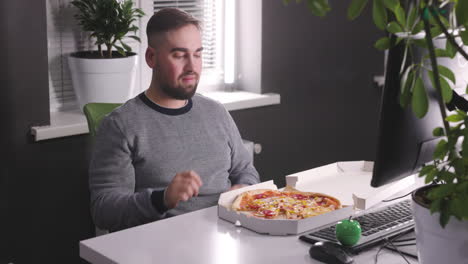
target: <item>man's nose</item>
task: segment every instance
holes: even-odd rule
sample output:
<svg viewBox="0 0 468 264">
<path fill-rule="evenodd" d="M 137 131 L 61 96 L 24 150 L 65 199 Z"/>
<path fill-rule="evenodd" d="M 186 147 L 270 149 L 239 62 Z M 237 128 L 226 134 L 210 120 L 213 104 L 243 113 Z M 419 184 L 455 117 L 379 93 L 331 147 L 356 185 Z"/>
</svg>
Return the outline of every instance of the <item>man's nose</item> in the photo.
<svg viewBox="0 0 468 264">
<path fill-rule="evenodd" d="M 199 58 L 195 58 L 195 56 L 189 56 L 186 63 L 185 67 L 185 71 L 192 71 L 196 72 L 197 70 L 198 64 L 200 59 Z"/>
<path fill-rule="evenodd" d="M 185 70 L 188 71 L 193 71 L 194 69 L 194 60 L 193 56 L 189 56 L 185 65 Z"/>
</svg>

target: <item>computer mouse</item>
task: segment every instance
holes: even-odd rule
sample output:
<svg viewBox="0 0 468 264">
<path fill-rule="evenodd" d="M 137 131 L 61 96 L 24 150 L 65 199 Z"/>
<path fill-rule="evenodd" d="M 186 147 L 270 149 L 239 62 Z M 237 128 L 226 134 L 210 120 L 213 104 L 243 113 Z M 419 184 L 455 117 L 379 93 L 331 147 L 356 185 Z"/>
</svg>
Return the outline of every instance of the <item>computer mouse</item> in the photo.
<svg viewBox="0 0 468 264">
<path fill-rule="evenodd" d="M 346 264 L 353 263 L 353 258 L 345 251 L 341 245 L 336 243 L 330 242 L 317 242 L 310 247 L 309 253 L 312 258 L 325 263 L 330 264 Z"/>
</svg>

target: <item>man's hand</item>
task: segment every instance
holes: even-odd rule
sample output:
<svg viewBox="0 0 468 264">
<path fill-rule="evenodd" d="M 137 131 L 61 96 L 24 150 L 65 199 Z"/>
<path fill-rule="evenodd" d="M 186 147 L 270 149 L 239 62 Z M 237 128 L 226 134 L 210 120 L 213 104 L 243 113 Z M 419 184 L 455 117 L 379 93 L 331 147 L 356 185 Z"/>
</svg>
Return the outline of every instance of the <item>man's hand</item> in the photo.
<svg viewBox="0 0 468 264">
<path fill-rule="evenodd" d="M 229 190 L 229 191 L 241 188 L 249 185 L 243 184 L 236 184 L 232 186 L 231 187 Z"/>
<path fill-rule="evenodd" d="M 198 195 L 199 189 L 202 184 L 200 176 L 194 171 L 183 171 L 185 172 L 178 173 L 173 179 L 167 188 L 165 194 L 165 202 L 168 209 L 172 209 L 172 208 L 176 207 L 179 201 L 186 201 L 192 197 Z"/>
</svg>

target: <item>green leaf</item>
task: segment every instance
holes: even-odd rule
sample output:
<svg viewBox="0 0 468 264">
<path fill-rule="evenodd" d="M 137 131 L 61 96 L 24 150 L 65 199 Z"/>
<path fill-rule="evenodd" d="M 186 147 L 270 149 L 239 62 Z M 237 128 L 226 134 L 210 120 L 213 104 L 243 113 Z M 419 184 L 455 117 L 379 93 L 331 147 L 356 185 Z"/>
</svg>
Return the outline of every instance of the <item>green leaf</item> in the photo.
<svg viewBox="0 0 468 264">
<path fill-rule="evenodd" d="M 439 221 L 441 226 L 442 226 L 444 229 L 447 224 L 450 218 L 449 208 L 448 207 L 445 200 L 443 200 L 442 203 L 440 212 L 440 216 Z"/>
<path fill-rule="evenodd" d="M 459 25 L 463 25 L 468 24 L 468 11 L 467 13 L 468 7 L 468 0 L 458 0 L 458 1 L 456 4 L 455 10 L 457 21 Z"/>
<path fill-rule="evenodd" d="M 405 27 L 406 25 L 406 17 L 404 9 L 399 5 L 394 9 L 394 12 L 398 22 Z"/>
<path fill-rule="evenodd" d="M 435 187 L 429 191 L 428 196 L 429 199 L 431 200 L 435 200 L 447 197 L 448 196 L 454 192 L 455 190 L 456 185 L 454 184 L 442 184 Z"/>
<path fill-rule="evenodd" d="M 423 176 L 427 174 L 431 171 L 435 169 L 436 168 L 435 165 L 427 165 L 423 167 L 422 168 L 419 173 L 419 176 Z"/>
<path fill-rule="evenodd" d="M 440 27 L 439 26 L 436 26 L 432 27 L 430 31 L 431 33 L 432 38 L 434 38 L 442 34 L 443 33 Z"/>
<path fill-rule="evenodd" d="M 407 21 L 408 25 L 412 30 L 414 28 L 412 27 L 416 25 L 415 24 L 417 17 L 418 13 L 417 15 L 417 8 L 413 7 L 410 8 L 412 9 L 410 9 Z"/>
<path fill-rule="evenodd" d="M 401 32 L 405 31 L 403 29 L 397 22 L 393 21 L 391 22 L 387 25 L 387 28 L 388 32 L 393 33 Z"/>
<path fill-rule="evenodd" d="M 394 11 L 397 6 L 399 6 L 399 1 L 397 0 L 383 0 L 384 5 L 389 9 L 392 11 Z"/>
<path fill-rule="evenodd" d="M 414 28 L 413 27 L 412 34 L 416 34 L 420 32 L 424 29 L 424 25 L 423 21 L 419 21 L 421 22 L 418 22 Z"/>
<path fill-rule="evenodd" d="M 454 73 L 448 68 L 442 65 L 438 64 L 438 66 L 439 74 L 449 79 L 452 83 L 456 84 L 456 79 Z"/>
<path fill-rule="evenodd" d="M 434 129 L 433 132 L 433 136 L 437 137 L 442 136 L 444 136 L 445 135 L 444 130 L 442 127 L 438 127 Z"/>
<path fill-rule="evenodd" d="M 139 42 L 141 42 L 141 39 L 137 36 L 128 36 L 128 37 L 138 41 Z"/>
<path fill-rule="evenodd" d="M 320 17 L 324 17 L 331 9 L 328 3 L 328 0 L 308 0 L 307 3 L 308 8 L 312 13 L 313 14 Z"/>
<path fill-rule="evenodd" d="M 117 46 L 115 46 L 115 47 L 120 55 L 125 56 L 126 56 L 125 50 L 121 47 Z"/>
<path fill-rule="evenodd" d="M 426 48 L 428 48 L 427 43 L 424 39 L 415 39 L 417 40 L 412 40 L 412 42 L 416 45 L 420 47 L 428 49 Z"/>
<path fill-rule="evenodd" d="M 459 109 L 456 109 L 456 112 L 461 115 L 465 117 L 467 117 L 468 116 L 467 113 Z"/>
<path fill-rule="evenodd" d="M 443 100 L 445 103 L 449 103 L 452 99 L 453 93 L 452 89 L 446 79 L 442 77 L 441 78 L 439 74 L 439 79 L 441 87 L 441 91 Z M 432 83 L 433 87 L 437 87 L 435 83 L 434 75 L 432 71 L 428 71 L 428 74 Z"/>
<path fill-rule="evenodd" d="M 450 55 L 446 52 L 448 51 L 441 49 L 437 49 L 436 47 L 435 52 L 436 57 L 450 57 Z"/>
<path fill-rule="evenodd" d="M 456 175 L 465 175 L 465 169 L 463 161 L 461 158 L 455 158 L 451 163 L 455 170 Z"/>
<path fill-rule="evenodd" d="M 425 178 L 425 184 L 427 184 L 431 183 L 434 179 L 438 172 L 436 169 L 434 169 L 429 172 L 428 173 Z"/>
<path fill-rule="evenodd" d="M 437 145 L 433 155 L 434 159 L 443 159 L 448 151 L 448 145 L 446 140 L 442 139 L 443 140 L 439 141 Z"/>
<path fill-rule="evenodd" d="M 454 58 L 457 52 L 456 46 L 455 48 L 452 43 L 447 38 L 446 43 L 446 47 L 445 49 L 450 58 Z"/>
<path fill-rule="evenodd" d="M 457 183 L 456 190 L 457 192 L 462 193 L 468 193 L 468 181 L 465 181 L 465 182 L 458 184 Z"/>
<path fill-rule="evenodd" d="M 462 220 L 463 214 L 464 216 L 465 207 L 467 207 L 463 200 L 458 197 L 454 197 L 453 199 L 447 201 L 450 212 L 453 215 L 459 220 Z"/>
<path fill-rule="evenodd" d="M 379 50 L 385 50 L 390 48 L 390 39 L 387 37 L 383 37 L 379 39 L 378 39 L 374 45 L 374 47 L 378 49 Z"/>
<path fill-rule="evenodd" d="M 374 23 L 377 27 L 378 28 L 384 31 L 387 24 L 387 20 L 388 18 L 387 16 L 387 12 L 382 2 L 382 0 L 373 0 L 373 19 Z"/>
<path fill-rule="evenodd" d="M 408 67 L 405 71 L 401 79 L 401 87 L 402 89 L 400 97 L 400 105 L 403 109 L 404 108 L 410 103 L 411 95 L 411 89 L 414 84 L 414 73 L 412 69 L 412 67 Z"/>
<path fill-rule="evenodd" d="M 430 213 L 433 214 L 434 212 L 438 212 L 440 211 L 442 199 L 436 199 L 438 200 L 434 200 L 431 202 L 430 209 Z"/>
<path fill-rule="evenodd" d="M 464 45 L 468 45 L 468 30 L 464 30 L 466 31 L 460 31 L 459 33 L 461 38 Z"/>
<path fill-rule="evenodd" d="M 120 43 L 125 50 L 125 51 L 130 52 L 132 51 L 132 48 L 128 45 L 124 43 L 121 41 L 120 42 Z"/>
<path fill-rule="evenodd" d="M 366 5 L 368 1 L 369 0 L 352 0 L 351 4 L 349 5 L 347 13 L 348 19 L 353 20 L 359 16 Z"/>
<path fill-rule="evenodd" d="M 424 117 L 428 110 L 428 100 L 426 92 L 422 79 L 419 76 L 416 81 L 415 85 L 413 89 L 412 102 L 412 107 L 413 111 L 418 118 L 420 118 Z"/>
<path fill-rule="evenodd" d="M 446 117 L 446 121 L 451 122 L 459 122 L 464 120 L 464 117 L 458 114 L 453 114 L 451 115 Z"/>
</svg>

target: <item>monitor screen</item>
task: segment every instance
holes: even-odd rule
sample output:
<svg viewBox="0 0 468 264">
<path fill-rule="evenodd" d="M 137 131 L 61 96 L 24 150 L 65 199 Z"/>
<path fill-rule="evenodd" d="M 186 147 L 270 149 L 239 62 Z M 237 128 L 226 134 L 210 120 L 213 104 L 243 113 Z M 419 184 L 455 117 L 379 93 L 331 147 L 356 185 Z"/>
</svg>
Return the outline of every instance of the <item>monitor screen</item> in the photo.
<svg viewBox="0 0 468 264">
<path fill-rule="evenodd" d="M 399 104 L 400 96 L 400 70 L 404 55 L 404 46 L 403 41 L 398 45 L 392 47 L 389 51 L 386 67 L 385 82 L 381 100 L 381 106 L 380 110 L 377 149 L 371 182 L 371 186 L 378 187 L 403 178 L 416 173 L 422 165 L 432 160 L 433 153 L 439 139 L 432 135 L 433 129 L 437 127 L 443 127 L 442 119 L 436 96 L 436 92 L 434 88 L 427 78 L 423 76 L 423 81 L 427 90 L 429 110 L 421 120 L 414 115 L 410 105 L 403 109 Z M 423 54 L 418 54 L 418 50 L 414 50 L 414 61 L 421 60 Z"/>
</svg>

